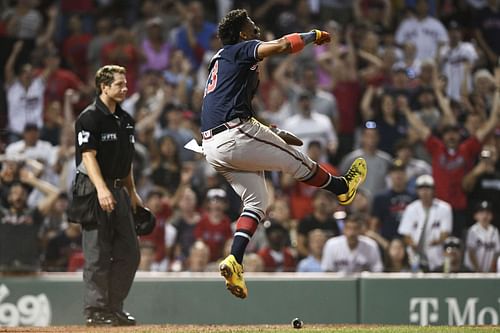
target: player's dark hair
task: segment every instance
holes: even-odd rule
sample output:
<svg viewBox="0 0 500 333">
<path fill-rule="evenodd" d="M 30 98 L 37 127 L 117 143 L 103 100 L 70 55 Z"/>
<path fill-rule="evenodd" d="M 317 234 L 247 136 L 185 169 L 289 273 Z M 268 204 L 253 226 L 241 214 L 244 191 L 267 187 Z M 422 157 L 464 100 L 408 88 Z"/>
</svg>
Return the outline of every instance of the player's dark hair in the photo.
<svg viewBox="0 0 500 333">
<path fill-rule="evenodd" d="M 112 84 L 114 80 L 114 73 L 125 74 L 127 70 L 123 67 L 116 65 L 107 65 L 98 69 L 96 73 L 95 80 L 96 89 L 99 96 L 101 93 L 101 84 L 108 86 Z"/>
<path fill-rule="evenodd" d="M 229 12 L 221 21 L 218 26 L 218 35 L 223 45 L 230 45 L 238 43 L 240 38 L 240 33 L 244 25 L 247 21 L 248 15 L 246 10 L 242 9 L 237 9 Z"/>
</svg>

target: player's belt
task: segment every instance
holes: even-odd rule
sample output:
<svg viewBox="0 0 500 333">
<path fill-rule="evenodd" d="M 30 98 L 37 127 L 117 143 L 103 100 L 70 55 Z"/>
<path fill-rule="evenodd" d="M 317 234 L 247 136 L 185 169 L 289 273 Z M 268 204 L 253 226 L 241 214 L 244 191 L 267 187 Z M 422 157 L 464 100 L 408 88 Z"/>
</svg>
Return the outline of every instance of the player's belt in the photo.
<svg viewBox="0 0 500 333">
<path fill-rule="evenodd" d="M 204 139 L 208 139 L 228 129 L 234 128 L 238 126 L 244 122 L 245 121 L 240 118 L 234 118 L 234 119 L 208 130 L 201 133 L 203 138 Z"/>
</svg>

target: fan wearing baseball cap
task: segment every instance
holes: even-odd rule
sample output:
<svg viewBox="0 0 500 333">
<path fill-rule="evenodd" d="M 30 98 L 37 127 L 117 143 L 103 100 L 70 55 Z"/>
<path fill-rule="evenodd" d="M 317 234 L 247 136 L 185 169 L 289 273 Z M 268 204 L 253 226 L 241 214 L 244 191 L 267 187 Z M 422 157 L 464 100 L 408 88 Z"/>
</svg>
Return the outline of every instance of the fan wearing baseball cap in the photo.
<svg viewBox="0 0 500 333">
<path fill-rule="evenodd" d="M 491 224 L 493 217 L 493 208 L 491 203 L 487 201 L 480 201 L 475 207 L 474 218 L 475 222 L 469 229 L 467 234 L 466 249 L 465 264 L 471 271 L 478 272 L 496 272 L 495 266 L 498 255 L 500 252 L 500 239 L 498 229 Z"/>
<path fill-rule="evenodd" d="M 483 201 L 488 201 L 493 210 L 493 219 L 491 223 L 498 228 L 500 227 L 500 166 L 498 162 L 498 152 L 497 147 L 500 147 L 500 143 L 484 145 L 480 154 L 478 162 L 470 172 L 466 174 L 463 180 L 462 185 L 468 196 L 469 200 L 469 205 L 470 214 L 469 221 L 472 220 L 477 204 Z M 500 136 L 500 132 L 497 134 Z"/>
<path fill-rule="evenodd" d="M 444 264 L 443 243 L 450 234 L 452 229 L 452 210 L 450 204 L 434 197 L 435 183 L 434 178 L 430 175 L 422 175 L 417 178 L 416 183 L 418 199 L 409 204 L 405 209 L 399 226 L 398 231 L 404 238 L 404 242 L 409 248 L 410 261 L 419 262 L 420 269 L 424 271 L 433 271 Z"/>
</svg>

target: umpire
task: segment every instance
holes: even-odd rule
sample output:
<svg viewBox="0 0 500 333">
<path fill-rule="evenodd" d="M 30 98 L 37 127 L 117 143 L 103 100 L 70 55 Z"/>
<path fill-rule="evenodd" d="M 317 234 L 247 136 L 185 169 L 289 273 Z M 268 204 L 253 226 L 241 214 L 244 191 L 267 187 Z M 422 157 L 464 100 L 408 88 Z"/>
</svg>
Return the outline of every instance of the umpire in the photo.
<svg viewBox="0 0 500 333">
<path fill-rule="evenodd" d="M 83 233 L 83 248 L 85 263 L 83 272 L 84 286 L 84 309 L 87 326 L 110 326 L 135 325 L 135 318 L 123 310 L 123 303 L 130 290 L 140 258 L 137 236 L 135 231 L 132 212 L 138 206 L 144 206 L 136 191 L 132 169 L 132 162 L 134 151 L 134 119 L 119 106 L 126 97 L 127 92 L 126 69 L 115 65 L 107 65 L 97 71 L 95 81 L 98 97 L 79 116 L 75 123 L 76 145 L 76 159 L 77 171 L 72 194 L 78 198 L 83 198 L 88 194 L 95 199 L 86 202 L 87 209 L 92 213 L 88 221 L 81 221 Z M 78 205 L 78 201 L 74 197 L 73 205 Z"/>
</svg>

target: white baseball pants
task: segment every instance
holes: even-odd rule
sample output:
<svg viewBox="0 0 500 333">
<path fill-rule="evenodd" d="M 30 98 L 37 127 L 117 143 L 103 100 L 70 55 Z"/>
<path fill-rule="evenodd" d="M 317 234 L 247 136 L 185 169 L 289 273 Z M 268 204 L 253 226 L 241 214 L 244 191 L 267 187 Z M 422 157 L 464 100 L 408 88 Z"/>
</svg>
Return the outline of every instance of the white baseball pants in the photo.
<svg viewBox="0 0 500 333">
<path fill-rule="evenodd" d="M 306 155 L 287 144 L 267 127 L 256 120 L 252 118 L 237 126 L 229 129 L 210 137 L 205 137 L 202 144 L 206 160 L 220 173 L 225 177 L 243 201 L 244 209 L 251 211 L 259 215 L 260 219 L 264 217 L 269 201 L 264 175 L 264 171 L 280 171 L 293 175 L 295 179 L 300 181 L 310 178 L 317 164 Z"/>
</svg>

